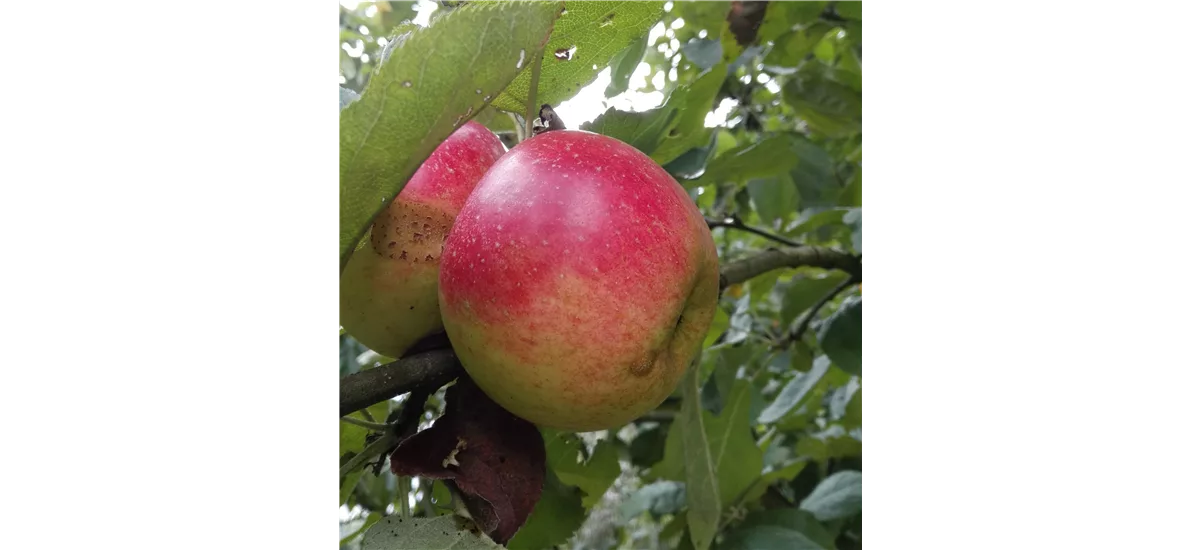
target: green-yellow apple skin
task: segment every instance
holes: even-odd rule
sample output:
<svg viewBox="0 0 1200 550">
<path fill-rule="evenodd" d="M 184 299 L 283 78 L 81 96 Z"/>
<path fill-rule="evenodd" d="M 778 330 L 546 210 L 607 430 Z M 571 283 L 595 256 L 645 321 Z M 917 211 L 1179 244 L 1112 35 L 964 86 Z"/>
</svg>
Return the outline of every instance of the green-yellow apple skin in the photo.
<svg viewBox="0 0 1200 550">
<path fill-rule="evenodd" d="M 419 339 L 442 330 L 437 297 L 438 268 L 444 242 L 460 209 L 485 172 L 506 151 L 499 139 L 483 125 L 471 120 L 456 131 L 439 146 L 414 174 L 404 188 L 374 222 L 367 243 L 354 251 L 340 277 L 340 321 L 345 331 L 366 346 L 385 356 L 399 357 Z"/>
<path fill-rule="evenodd" d="M 661 404 L 672 392 L 700 348 L 717 307 L 719 276 L 717 252 L 705 220 L 683 188 L 665 171 L 640 151 L 615 139 L 584 131 L 550 131 L 520 143 L 494 164 L 465 203 L 446 243 L 440 271 L 439 298 L 445 330 L 464 368 L 480 388 L 508 411 L 541 426 L 574 431 L 589 431 L 619 427 Z"/>
</svg>

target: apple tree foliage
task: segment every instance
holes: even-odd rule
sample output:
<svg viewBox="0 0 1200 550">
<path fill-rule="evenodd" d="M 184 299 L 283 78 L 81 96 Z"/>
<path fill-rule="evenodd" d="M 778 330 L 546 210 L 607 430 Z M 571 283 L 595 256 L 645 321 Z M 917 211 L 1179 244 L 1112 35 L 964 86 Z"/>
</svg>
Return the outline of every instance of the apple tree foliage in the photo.
<svg viewBox="0 0 1200 550">
<path fill-rule="evenodd" d="M 341 9 L 341 256 L 353 248 L 372 218 L 437 144 L 468 119 L 483 122 L 511 146 L 520 138 L 533 76 L 533 56 L 542 53 L 536 103 L 557 106 L 604 77 L 608 100 L 657 93 L 657 106 L 637 111 L 606 107 L 580 128 L 614 137 L 637 147 L 674 175 L 709 220 L 723 267 L 773 249 L 807 246 L 840 251 L 861 260 L 861 4 L 856 2 L 441 2 L 371 2 Z M 637 548 L 857 548 L 861 546 L 861 315 L 861 273 L 789 263 L 752 273 L 725 286 L 703 351 L 672 397 L 655 410 L 619 429 L 579 434 L 543 431 L 546 477 L 538 503 L 506 547 L 530 549 Z M 462 505 L 439 479 L 393 476 L 378 445 L 380 427 L 415 410 L 411 430 L 427 430 L 445 408 L 446 388 L 433 388 L 423 408 L 406 406 L 407 395 L 381 402 L 349 415 L 340 426 L 342 548 L 498 548 L 461 516 Z M 344 378 L 390 362 L 342 333 L 340 375 Z M 412 24 L 419 11 L 430 12 L 428 23 Z"/>
</svg>

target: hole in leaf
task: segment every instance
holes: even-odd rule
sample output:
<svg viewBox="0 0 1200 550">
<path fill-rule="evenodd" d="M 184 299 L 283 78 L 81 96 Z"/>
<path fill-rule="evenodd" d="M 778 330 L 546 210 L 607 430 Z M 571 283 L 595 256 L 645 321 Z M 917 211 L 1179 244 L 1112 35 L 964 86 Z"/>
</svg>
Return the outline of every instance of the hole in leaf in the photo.
<svg viewBox="0 0 1200 550">
<path fill-rule="evenodd" d="M 557 49 L 554 53 L 555 59 L 562 61 L 569 61 L 573 57 L 577 50 L 577 46 L 572 46 L 569 48 L 563 48 Z"/>
</svg>

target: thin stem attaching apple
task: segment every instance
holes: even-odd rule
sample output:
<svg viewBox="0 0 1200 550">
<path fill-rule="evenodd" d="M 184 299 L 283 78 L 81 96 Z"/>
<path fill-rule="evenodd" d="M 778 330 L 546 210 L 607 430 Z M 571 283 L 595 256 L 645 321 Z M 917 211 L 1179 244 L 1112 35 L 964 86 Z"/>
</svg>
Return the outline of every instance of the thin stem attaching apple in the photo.
<svg viewBox="0 0 1200 550">
<path fill-rule="evenodd" d="M 526 106 L 525 125 L 523 139 L 527 139 L 533 135 L 533 121 L 538 111 L 537 92 L 543 58 L 546 50 L 543 47 L 534 58 L 531 70 L 531 75 L 530 86 Z"/>
</svg>

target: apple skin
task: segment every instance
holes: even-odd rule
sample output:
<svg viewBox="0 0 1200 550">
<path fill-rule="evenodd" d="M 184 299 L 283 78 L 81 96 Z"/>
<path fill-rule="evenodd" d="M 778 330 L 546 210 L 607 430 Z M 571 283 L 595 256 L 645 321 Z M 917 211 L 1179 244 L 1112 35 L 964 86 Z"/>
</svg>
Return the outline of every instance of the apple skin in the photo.
<svg viewBox="0 0 1200 550">
<path fill-rule="evenodd" d="M 399 357 L 420 338 L 442 330 L 436 287 L 443 244 L 457 214 L 480 179 L 491 165 L 505 153 L 504 146 L 494 134 L 481 124 L 470 120 L 437 147 L 388 207 L 377 216 L 370 231 L 370 238 L 353 253 L 340 278 L 340 322 L 348 333 L 364 345 L 385 356 Z"/>
<path fill-rule="evenodd" d="M 615 139 L 584 131 L 562 130 L 543 133 L 514 147 L 489 170 L 465 204 L 447 240 L 440 271 L 439 298 L 445 329 L 463 366 L 481 389 L 510 412 L 541 426 L 574 431 L 590 431 L 618 427 L 656 407 L 671 394 L 703 342 L 718 303 L 719 269 L 716 248 L 705 220 L 680 184 L 642 152 Z"/>
</svg>

